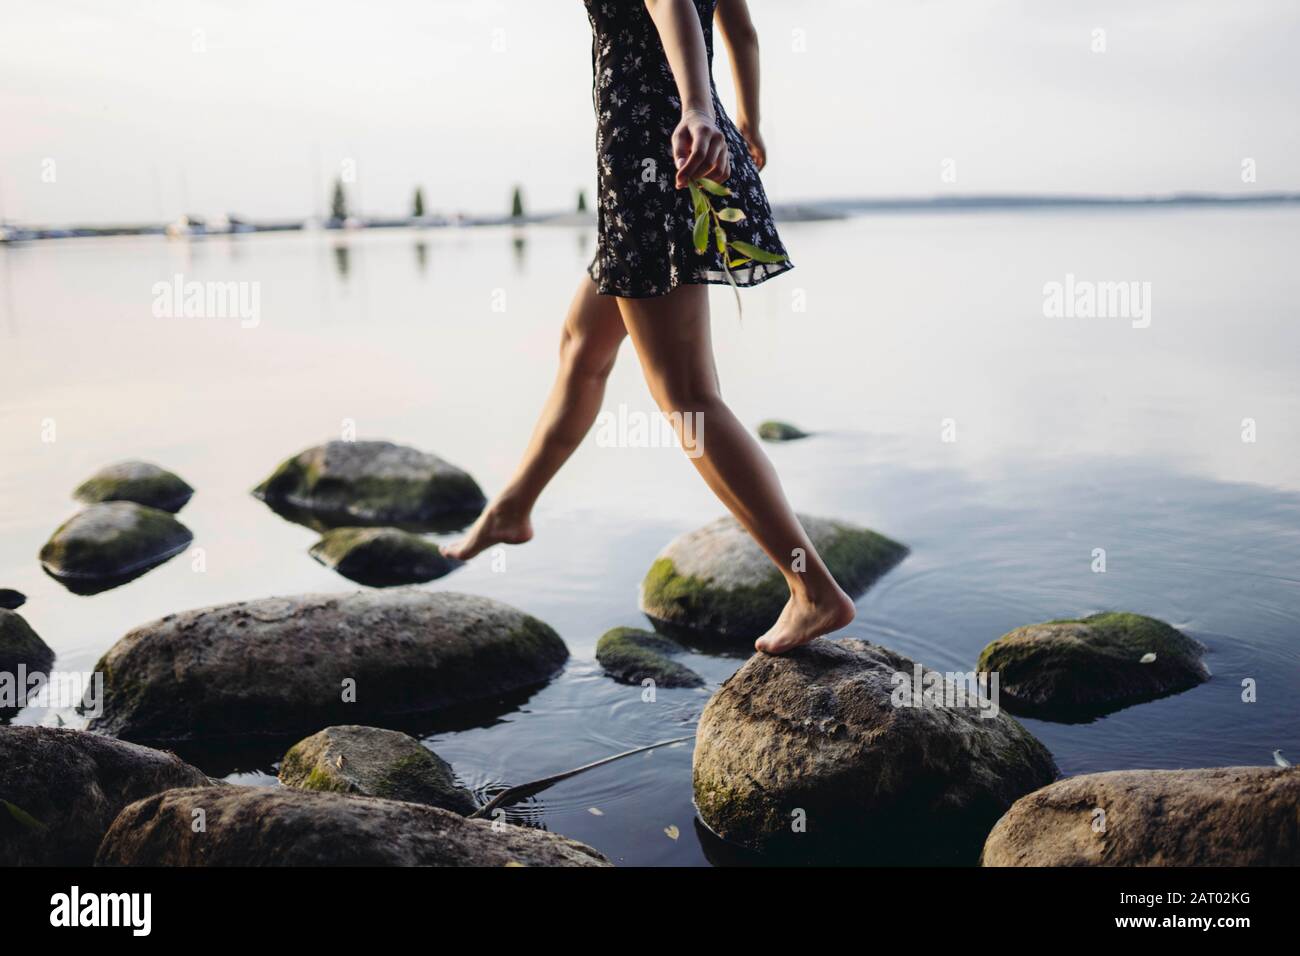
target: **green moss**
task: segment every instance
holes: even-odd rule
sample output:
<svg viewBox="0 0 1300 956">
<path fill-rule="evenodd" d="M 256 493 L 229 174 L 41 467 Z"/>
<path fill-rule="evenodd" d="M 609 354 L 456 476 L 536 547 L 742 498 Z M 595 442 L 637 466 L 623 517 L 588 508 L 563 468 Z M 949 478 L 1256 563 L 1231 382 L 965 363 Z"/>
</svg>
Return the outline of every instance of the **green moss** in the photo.
<svg viewBox="0 0 1300 956">
<path fill-rule="evenodd" d="M 193 488 L 176 475 L 158 467 L 138 462 L 128 462 L 106 468 L 81 484 L 74 492 L 75 499 L 88 503 L 115 501 L 128 501 L 172 512 L 180 510 L 193 494 Z"/>
<path fill-rule="evenodd" d="M 683 652 L 683 648 L 675 642 L 650 632 L 626 627 L 611 629 L 598 640 L 595 656 L 606 672 L 621 682 L 638 684 L 647 679 L 653 679 L 657 685 L 667 687 L 703 687 L 704 681 L 699 675 L 682 665 L 669 659 L 668 654 Z"/>
<path fill-rule="evenodd" d="M 94 508 L 129 508 L 133 510 L 132 522 L 109 536 L 83 536 L 76 529 L 83 512 L 61 525 L 42 548 L 38 558 L 55 575 L 70 577 L 112 577 L 155 565 L 180 552 L 191 542 L 192 536 L 188 529 L 167 512 L 133 503 L 120 502 L 90 506 Z"/>
</svg>

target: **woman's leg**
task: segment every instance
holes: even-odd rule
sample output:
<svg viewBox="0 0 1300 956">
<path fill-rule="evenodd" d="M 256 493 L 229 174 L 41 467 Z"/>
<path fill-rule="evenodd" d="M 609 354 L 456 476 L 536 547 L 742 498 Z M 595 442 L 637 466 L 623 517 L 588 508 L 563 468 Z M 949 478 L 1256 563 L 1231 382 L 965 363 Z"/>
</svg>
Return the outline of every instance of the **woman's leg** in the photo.
<svg viewBox="0 0 1300 956">
<path fill-rule="evenodd" d="M 521 544 L 532 537 L 530 514 L 539 495 L 584 438 L 601 408 L 606 381 L 626 333 L 615 299 L 597 294 L 594 282 L 585 276 L 571 303 L 562 332 L 558 374 L 521 461 L 506 487 L 496 496 L 461 540 L 441 548 L 443 554 L 453 559 L 468 560 L 485 549 L 499 543 Z"/>
<path fill-rule="evenodd" d="M 792 596 L 775 625 L 755 642 L 757 650 L 780 653 L 847 625 L 854 618 L 854 604 L 833 579 L 786 500 L 773 467 L 755 440 L 722 400 L 712 351 L 707 286 L 686 285 L 663 297 L 617 300 L 655 402 L 680 431 L 688 422 L 701 422 L 703 427 L 682 439 L 695 442 L 699 453 L 691 459 L 707 483 L 774 562 L 788 582 Z M 798 572 L 792 567 L 801 555 L 807 568 Z"/>
</svg>

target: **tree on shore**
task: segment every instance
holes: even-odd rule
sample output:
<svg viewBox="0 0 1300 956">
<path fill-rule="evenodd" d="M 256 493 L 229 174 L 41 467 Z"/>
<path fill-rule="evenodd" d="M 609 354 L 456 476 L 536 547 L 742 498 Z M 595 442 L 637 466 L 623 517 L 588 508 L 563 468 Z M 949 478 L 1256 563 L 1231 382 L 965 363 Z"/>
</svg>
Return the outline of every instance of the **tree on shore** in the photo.
<svg viewBox="0 0 1300 956">
<path fill-rule="evenodd" d="M 521 187 L 515 186 L 513 194 L 511 212 L 511 218 L 524 218 L 524 208 Z"/>
<path fill-rule="evenodd" d="M 342 181 L 336 178 L 334 182 L 333 193 L 331 203 L 331 219 L 341 221 L 348 218 L 347 201 Z"/>
<path fill-rule="evenodd" d="M 587 204 L 585 190 L 580 190 L 578 194 L 577 205 L 577 212 L 582 213 L 587 210 Z"/>
<path fill-rule="evenodd" d="M 418 218 L 422 218 L 425 214 L 425 208 L 422 188 L 416 187 L 414 195 L 412 213 L 413 217 Z"/>
</svg>

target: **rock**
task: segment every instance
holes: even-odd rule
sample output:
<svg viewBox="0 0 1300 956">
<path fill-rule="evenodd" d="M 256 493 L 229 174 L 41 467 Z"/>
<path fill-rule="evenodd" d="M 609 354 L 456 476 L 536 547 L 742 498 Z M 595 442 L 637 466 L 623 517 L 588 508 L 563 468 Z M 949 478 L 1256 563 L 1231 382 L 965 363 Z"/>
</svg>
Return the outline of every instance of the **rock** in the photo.
<svg viewBox="0 0 1300 956">
<path fill-rule="evenodd" d="M 695 801 L 703 822 L 722 838 L 780 861 L 856 864 L 974 863 L 990 827 L 1017 798 L 1054 780 L 1058 770 L 1046 748 L 1010 716 L 967 705 L 913 698 L 911 687 L 917 664 L 899 654 L 861 640 L 830 641 L 822 637 L 784 656 L 755 655 L 710 699 L 699 722 L 693 766 Z"/>
<path fill-rule="evenodd" d="M 308 790 L 348 793 L 440 807 L 465 816 L 478 808 L 470 792 L 456 784 L 451 766 L 412 737 L 396 731 L 353 725 L 328 727 L 296 744 L 284 757 L 279 772 L 279 780 L 287 786 Z"/>
<path fill-rule="evenodd" d="M 460 565 L 442 556 L 436 544 L 416 534 L 395 528 L 365 528 L 345 527 L 328 531 L 310 550 L 310 554 L 319 562 L 356 582 L 372 586 L 387 586 L 428 582 L 443 576 Z"/>
<path fill-rule="evenodd" d="M 748 642 L 764 633 L 776 621 L 790 594 L 782 575 L 739 523 L 729 515 L 673 540 L 654 562 L 641 584 L 641 609 L 659 626 L 701 635 L 715 635 Z M 843 522 L 800 515 L 800 520 L 837 582 L 851 596 L 856 597 L 907 555 L 907 548 L 877 533 Z"/>
<path fill-rule="evenodd" d="M 96 863 L 103 866 L 608 866 L 607 860 L 592 848 L 549 832 L 509 825 L 494 830 L 492 820 L 469 820 L 441 808 L 375 798 L 281 788 L 229 787 L 218 790 L 172 790 L 128 806 L 112 825 L 101 846 Z M 205 811 L 206 831 L 195 833 L 191 824 L 195 809 Z"/>
<path fill-rule="evenodd" d="M 383 441 L 333 441 L 304 451 L 281 464 L 253 493 L 270 505 L 301 511 L 327 528 L 343 525 L 400 525 L 443 529 L 462 525 L 484 508 L 486 500 L 475 480 L 464 471 L 429 453 Z"/>
<path fill-rule="evenodd" d="M 775 442 L 795 440 L 808 437 L 807 433 L 788 423 L 774 420 L 768 420 L 761 423 L 757 430 L 759 435 L 763 440 Z"/>
<path fill-rule="evenodd" d="M 618 627 L 609 631 L 600 638 L 596 648 L 596 658 L 608 675 L 622 683 L 639 684 L 646 679 L 652 679 L 658 687 L 699 687 L 704 685 L 704 680 L 692 670 L 670 659 L 667 655 L 684 652 L 684 648 L 676 642 L 651 632 L 627 627 Z"/>
<path fill-rule="evenodd" d="M 383 721 L 497 698 L 542 683 L 560 669 L 569 654 L 561 638 L 546 624 L 502 603 L 475 595 L 403 589 L 345 594 L 314 594 L 240 602 L 170 615 L 129 632 L 106 653 L 95 669 L 105 674 L 103 716 L 90 722 L 92 729 L 139 741 L 235 742 L 289 737 L 336 724 Z M 342 699 L 351 688 L 355 701 Z"/>
<path fill-rule="evenodd" d="M 47 571 L 62 582 L 72 585 L 83 583 L 90 587 L 119 584 L 158 565 L 185 549 L 192 539 L 191 532 L 168 512 L 125 501 L 89 505 L 58 528 L 40 551 L 40 561 Z"/>
<path fill-rule="evenodd" d="M 190 485 L 173 473 L 151 463 L 133 460 L 107 466 L 81 484 L 73 493 L 77 500 L 90 504 L 111 501 L 128 501 L 165 511 L 175 513 L 188 502 L 194 491 Z"/>
<path fill-rule="evenodd" d="M 202 787 L 213 783 L 202 772 L 170 754 L 76 730 L 29 726 L 0 726 L 0 866 L 89 866 L 101 839 L 121 809 L 136 800 L 176 787 Z"/>
<path fill-rule="evenodd" d="M 9 610 L 16 610 L 26 603 L 26 596 L 22 593 L 16 590 L 5 588 L 0 588 L 0 609 Z"/>
<path fill-rule="evenodd" d="M 19 680 L 19 669 L 23 668 L 29 675 L 34 672 L 48 674 L 55 657 L 54 653 L 31 627 L 22 616 L 10 610 L 0 609 L 0 718 L 11 717 L 25 706 L 30 687 L 26 680 Z"/>
<path fill-rule="evenodd" d="M 1300 833 L 1296 826 L 1300 801 L 1300 768 L 1237 767 L 1182 770 L 1129 770 L 1090 774 L 1064 779 L 1019 799 L 990 832 L 981 859 L 983 866 L 1223 866 L 1244 867 L 1300 865 Z"/>
<path fill-rule="evenodd" d="M 1077 620 L 1060 620 L 1018 628 L 986 646 L 979 657 L 978 669 L 999 672 L 1001 700 L 1006 709 L 1018 714 L 1062 721 L 1081 721 L 1196 686 L 1209 678 L 1209 671 L 1199 659 L 1205 647 L 1163 622 L 1132 613 L 1105 612 Z"/>
</svg>

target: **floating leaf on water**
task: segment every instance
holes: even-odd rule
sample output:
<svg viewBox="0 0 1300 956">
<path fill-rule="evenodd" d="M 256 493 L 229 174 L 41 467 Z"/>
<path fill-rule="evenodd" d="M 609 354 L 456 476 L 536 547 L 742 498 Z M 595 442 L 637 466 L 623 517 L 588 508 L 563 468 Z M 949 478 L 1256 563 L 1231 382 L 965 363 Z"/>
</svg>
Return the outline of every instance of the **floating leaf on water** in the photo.
<svg viewBox="0 0 1300 956">
<path fill-rule="evenodd" d="M 591 815 L 598 816 L 602 816 L 604 815 L 603 811 L 598 808 L 594 807 L 589 807 L 588 811 Z"/>
<path fill-rule="evenodd" d="M 680 832 L 677 826 L 673 825 L 670 825 L 664 828 L 664 832 L 671 840 L 676 840 L 680 837 Z"/>
<path fill-rule="evenodd" d="M 1154 662 L 1157 658 L 1156 652 L 1149 652 L 1140 657 L 1140 663 L 1147 664 Z"/>
<path fill-rule="evenodd" d="M 1292 766 L 1291 762 L 1281 754 L 1283 753 L 1279 748 L 1273 751 L 1274 762 L 1277 766 L 1285 768 Z"/>
</svg>

